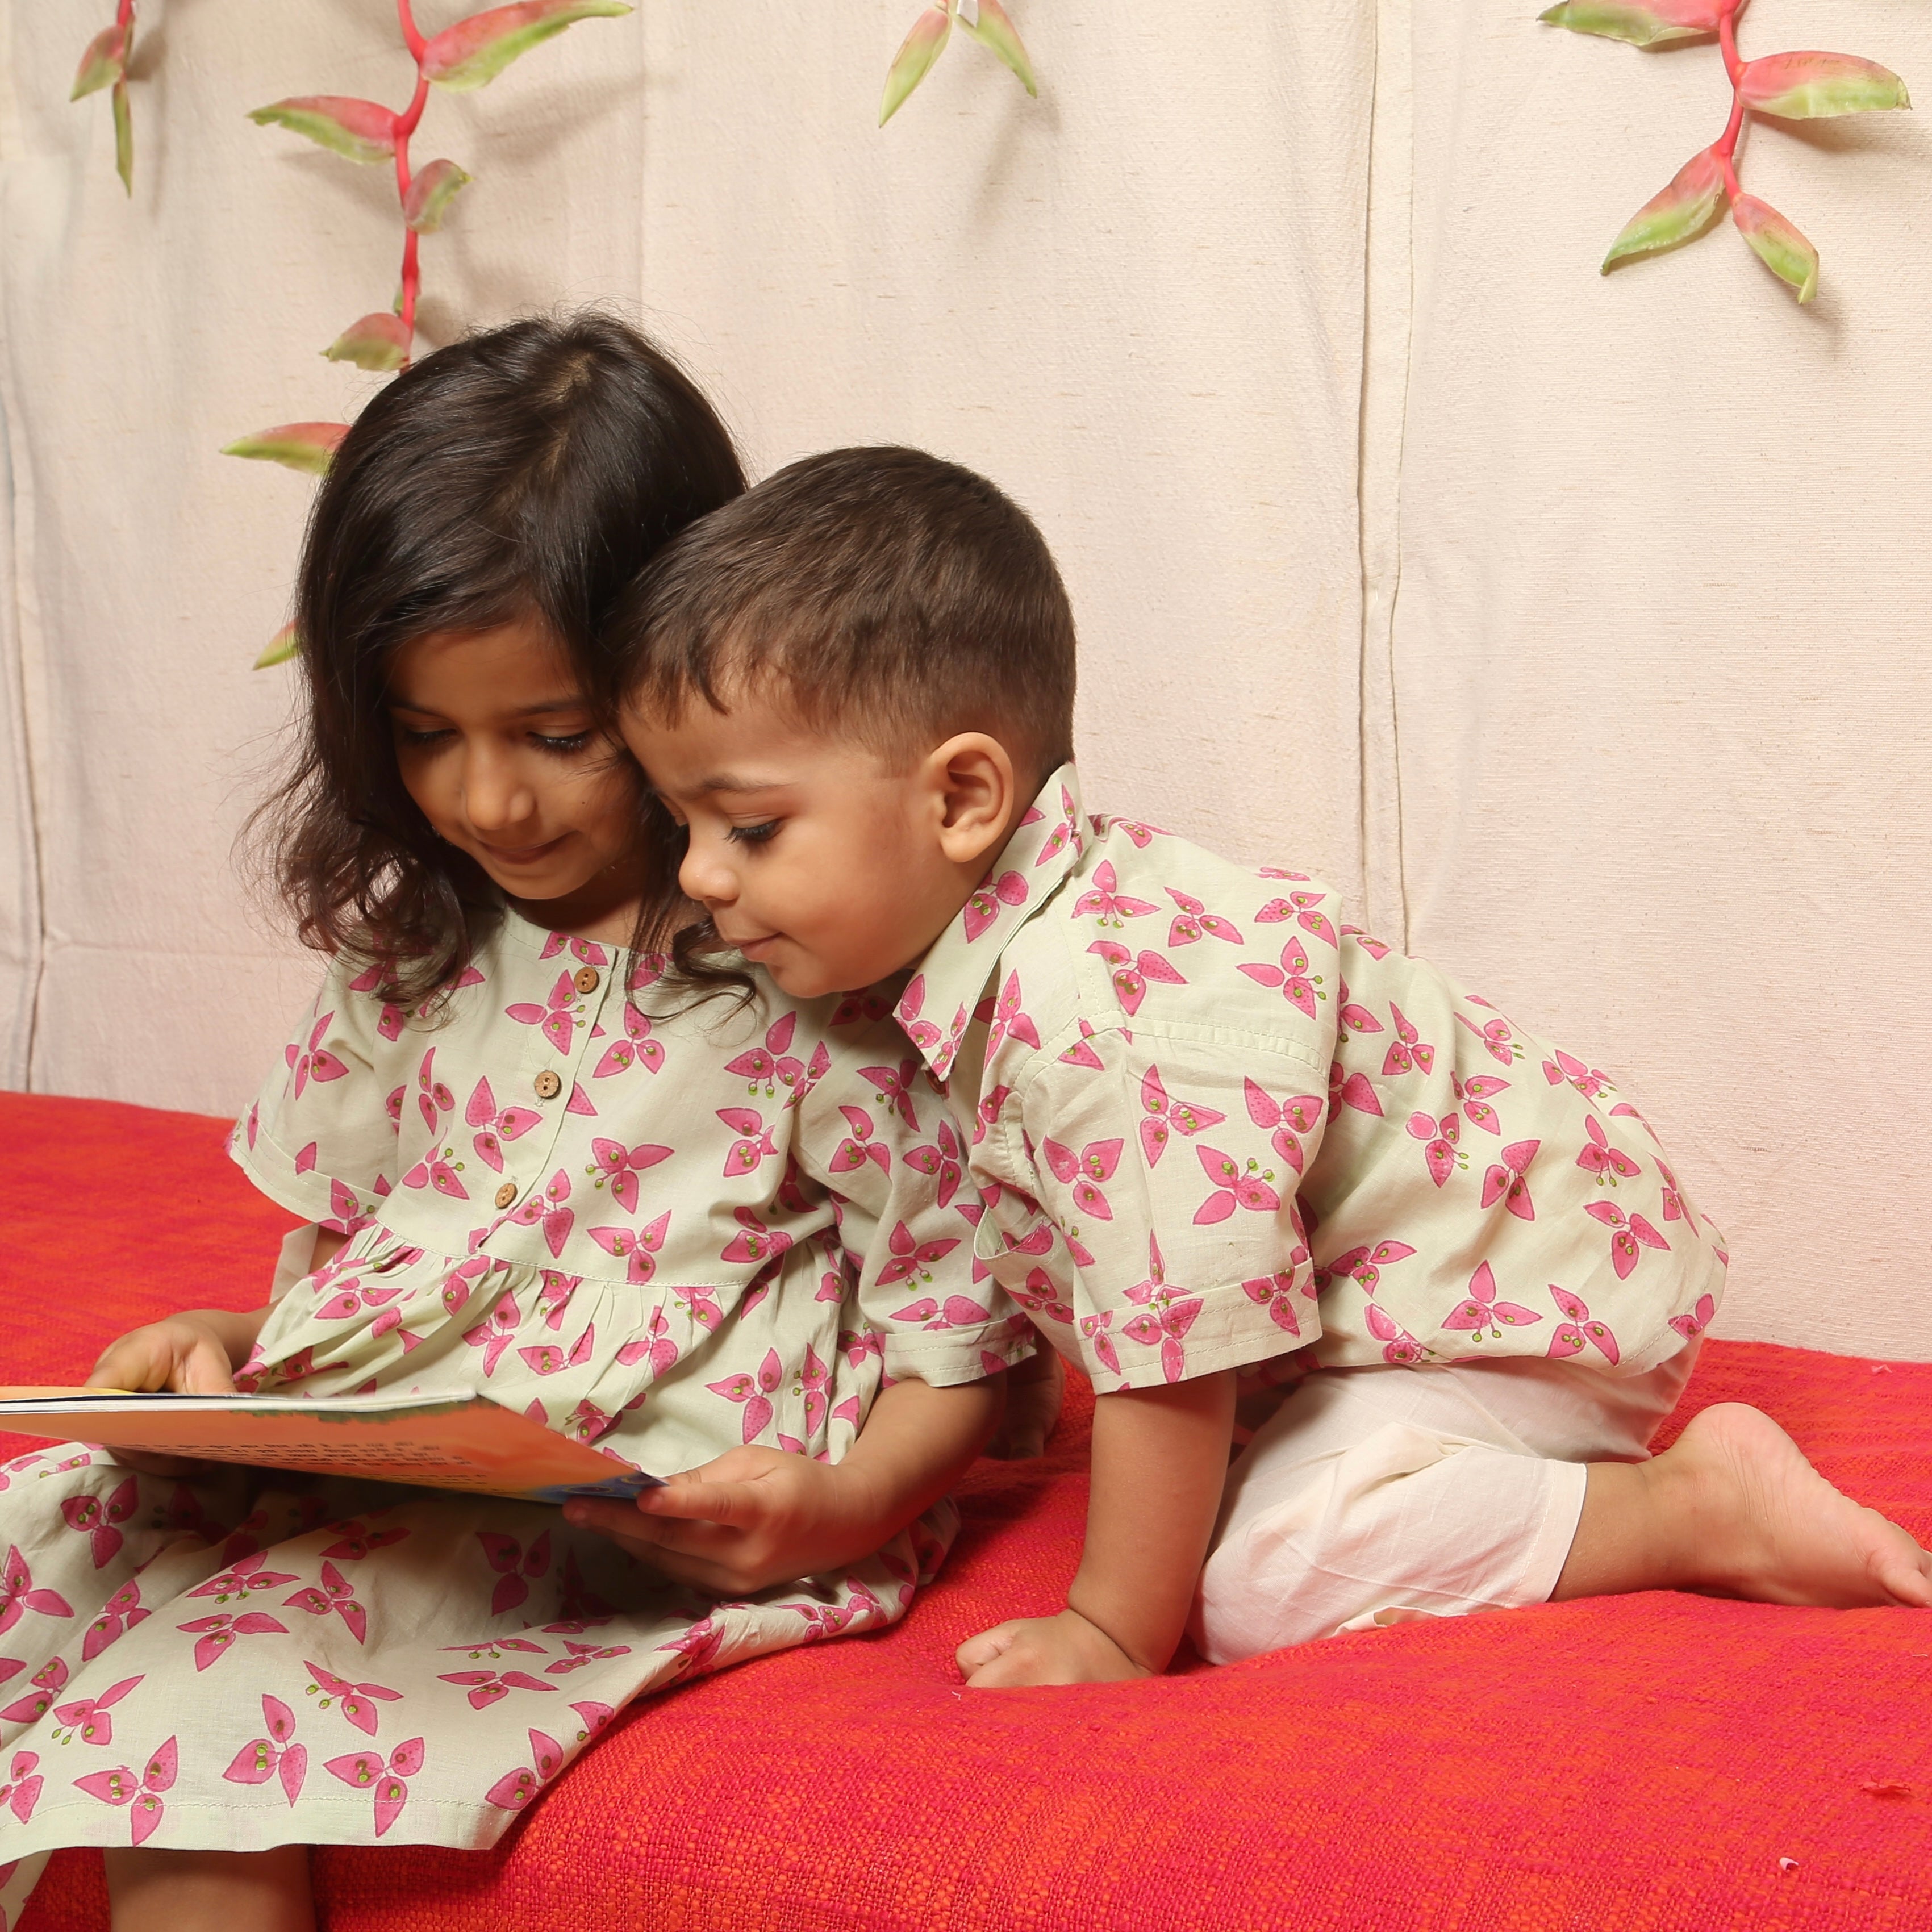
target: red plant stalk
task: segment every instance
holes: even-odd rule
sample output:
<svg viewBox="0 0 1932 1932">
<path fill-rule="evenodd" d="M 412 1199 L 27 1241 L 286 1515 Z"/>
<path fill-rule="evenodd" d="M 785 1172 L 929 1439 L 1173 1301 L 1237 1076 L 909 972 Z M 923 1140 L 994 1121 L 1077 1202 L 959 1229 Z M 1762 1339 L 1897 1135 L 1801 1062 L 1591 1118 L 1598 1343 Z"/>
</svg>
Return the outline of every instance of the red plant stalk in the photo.
<svg viewBox="0 0 1932 1932">
<path fill-rule="evenodd" d="M 405 42 L 418 68 L 416 86 L 409 107 L 395 118 L 394 165 L 399 206 L 405 206 L 412 180 L 409 143 L 420 122 L 428 100 L 430 82 L 422 67 L 426 40 L 414 22 L 412 0 L 397 0 L 398 20 Z M 419 235 L 406 225 L 400 280 L 401 304 L 400 315 L 406 342 L 412 347 L 416 308 L 420 292 Z"/>
</svg>

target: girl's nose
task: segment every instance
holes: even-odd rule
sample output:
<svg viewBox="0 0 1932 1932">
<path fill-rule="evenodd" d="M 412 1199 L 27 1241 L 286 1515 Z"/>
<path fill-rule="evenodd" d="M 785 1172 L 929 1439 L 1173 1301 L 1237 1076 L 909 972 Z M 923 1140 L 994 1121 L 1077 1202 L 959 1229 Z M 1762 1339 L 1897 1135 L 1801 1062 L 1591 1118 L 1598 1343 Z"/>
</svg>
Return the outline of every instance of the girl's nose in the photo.
<svg viewBox="0 0 1932 1932">
<path fill-rule="evenodd" d="M 463 778 L 463 794 L 465 813 L 478 832 L 499 832 L 525 824 L 535 816 L 536 801 L 532 790 L 520 777 L 512 762 L 482 750 L 472 752 L 466 762 Z"/>
</svg>

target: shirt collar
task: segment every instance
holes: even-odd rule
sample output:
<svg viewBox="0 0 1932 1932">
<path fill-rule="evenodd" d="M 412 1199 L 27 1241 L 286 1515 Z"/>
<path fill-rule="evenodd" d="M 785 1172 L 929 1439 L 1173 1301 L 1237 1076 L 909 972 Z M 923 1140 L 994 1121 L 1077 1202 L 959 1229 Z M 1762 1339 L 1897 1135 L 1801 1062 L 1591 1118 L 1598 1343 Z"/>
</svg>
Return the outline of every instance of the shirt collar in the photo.
<svg viewBox="0 0 1932 1932">
<path fill-rule="evenodd" d="M 976 1004 L 1006 944 L 1045 904 L 1080 858 L 1084 848 L 1078 772 L 1070 761 L 1051 776 L 980 884 L 924 957 L 896 1006 L 895 1016 L 938 1079 L 947 1077 Z"/>
</svg>

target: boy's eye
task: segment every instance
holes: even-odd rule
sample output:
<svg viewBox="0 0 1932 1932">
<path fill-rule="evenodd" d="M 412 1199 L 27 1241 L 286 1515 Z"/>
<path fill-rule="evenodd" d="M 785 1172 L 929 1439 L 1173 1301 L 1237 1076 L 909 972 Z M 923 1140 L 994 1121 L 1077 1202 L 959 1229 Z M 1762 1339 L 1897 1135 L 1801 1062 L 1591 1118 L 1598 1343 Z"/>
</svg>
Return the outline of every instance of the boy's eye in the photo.
<svg viewBox="0 0 1932 1932">
<path fill-rule="evenodd" d="M 746 844 L 761 844 L 772 840 L 778 829 L 778 821 L 772 820 L 758 824 L 732 826 L 726 835 L 730 842 Z"/>
</svg>

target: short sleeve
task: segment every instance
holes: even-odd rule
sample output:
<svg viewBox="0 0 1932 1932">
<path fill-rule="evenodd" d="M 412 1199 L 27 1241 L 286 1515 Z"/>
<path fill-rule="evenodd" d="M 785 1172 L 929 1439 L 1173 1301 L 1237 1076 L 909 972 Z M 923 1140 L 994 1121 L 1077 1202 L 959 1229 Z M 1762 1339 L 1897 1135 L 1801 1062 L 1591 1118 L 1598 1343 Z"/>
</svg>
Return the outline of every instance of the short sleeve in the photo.
<svg viewBox="0 0 1932 1932">
<path fill-rule="evenodd" d="M 1054 1294 L 1056 1339 L 1102 1388 L 1147 1386 L 1254 1364 L 1316 1340 L 1320 1333 L 1312 1264 L 1297 1192 L 1326 1125 L 1325 1072 L 1282 1040 L 1174 1022 L 1166 1028 L 1088 1030 L 1072 1054 L 1042 1052 L 1000 1120 L 1005 1158 L 1045 1226 L 1003 1228 L 1004 1272 L 1016 1270 L 1030 1252 L 1042 1257 L 1039 1291 Z"/>
<path fill-rule="evenodd" d="M 380 1201 L 394 1184 L 398 1136 L 396 1100 L 383 1092 L 376 1052 L 383 1011 L 380 999 L 351 984 L 346 969 L 339 962 L 332 968 L 284 1050 L 283 1065 L 272 1072 L 230 1138 L 230 1154 L 258 1188 L 282 1206 L 322 1227 L 347 1233 L 373 1218 Z"/>
<path fill-rule="evenodd" d="M 880 1065 L 848 1051 L 802 1099 L 799 1143 L 802 1166 L 832 1192 L 866 1336 L 877 1338 L 886 1374 L 947 1387 L 994 1374 L 1034 1352 L 1031 1325 L 973 1251 L 976 1195 L 964 1172 L 961 1136 L 945 1100 L 903 1056 L 903 1040 L 880 1029 Z"/>
</svg>

